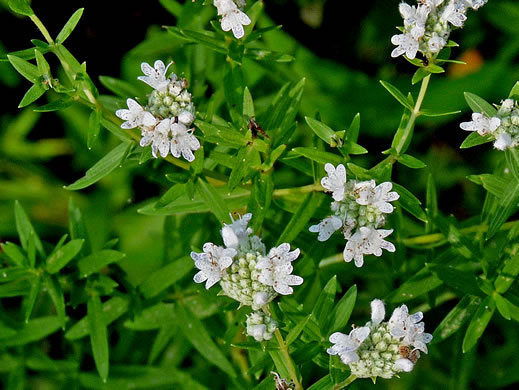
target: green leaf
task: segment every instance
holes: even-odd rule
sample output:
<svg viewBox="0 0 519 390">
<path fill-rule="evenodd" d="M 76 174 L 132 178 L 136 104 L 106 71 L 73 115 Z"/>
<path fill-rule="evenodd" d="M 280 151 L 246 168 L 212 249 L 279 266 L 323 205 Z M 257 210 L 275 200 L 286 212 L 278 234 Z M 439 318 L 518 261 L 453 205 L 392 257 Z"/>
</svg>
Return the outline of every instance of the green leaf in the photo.
<svg viewBox="0 0 519 390">
<path fill-rule="evenodd" d="M 50 78 L 50 73 L 51 73 L 49 64 L 48 63 L 43 55 L 39 50 L 35 49 L 35 56 L 37 63 L 38 70 L 41 75 L 46 76 Z"/>
<path fill-rule="evenodd" d="M 398 128 L 393 138 L 391 147 L 396 151 L 397 155 L 401 153 L 405 153 L 410 144 L 413 135 L 414 129 L 414 124 L 406 138 L 403 137 L 407 135 L 406 134 L 407 126 L 409 122 L 410 118 L 410 111 L 405 110 L 402 115 Z"/>
<path fill-rule="evenodd" d="M 504 193 L 504 189 L 505 189 L 509 182 L 506 178 L 491 174 L 481 174 L 479 175 L 473 175 L 467 176 L 468 179 L 477 184 L 481 185 L 490 193 L 498 198 L 502 197 Z"/>
<path fill-rule="evenodd" d="M 403 154 L 396 158 L 400 163 L 410 168 L 417 169 L 421 169 L 426 167 L 426 164 L 422 161 L 410 155 L 406 154 Z"/>
<path fill-rule="evenodd" d="M 417 69 L 412 78 L 412 85 L 414 85 L 422 80 L 422 79 L 431 74 L 432 73 L 428 71 L 427 68 L 422 67 Z"/>
<path fill-rule="evenodd" d="M 254 231 L 258 230 L 261 226 L 266 215 L 270 207 L 272 199 L 273 187 L 272 176 L 265 174 L 259 174 L 254 179 L 254 184 L 249 201 L 247 209 L 248 212 L 253 214 L 254 217 L 251 224 Z"/>
<path fill-rule="evenodd" d="M 23 300 L 23 305 L 24 317 L 25 323 L 28 323 L 30 318 L 37 298 L 38 298 L 41 288 L 41 278 L 38 276 L 31 279 L 31 285 L 29 293 Z"/>
<path fill-rule="evenodd" d="M 436 117 L 452 115 L 461 113 L 461 110 L 452 111 L 444 112 L 438 112 L 431 110 L 426 109 L 422 109 L 420 112 L 420 116 L 421 115 L 429 117 Z"/>
<path fill-rule="evenodd" d="M 500 294 L 504 294 L 511 286 L 519 273 L 519 254 L 517 254 L 509 258 L 505 261 L 502 269 L 499 273 L 494 282 L 495 290 Z"/>
<path fill-rule="evenodd" d="M 44 257 L 45 253 L 41 242 L 29 219 L 27 215 L 18 201 L 15 201 L 15 216 L 16 228 L 23 248 L 29 253 L 29 244 L 32 239 L 36 248 L 41 256 Z"/>
<path fill-rule="evenodd" d="M 514 148 L 509 148 L 505 150 L 505 157 L 507 165 L 514 177 L 514 178 L 519 180 L 519 151 L 518 151 Z"/>
<path fill-rule="evenodd" d="M 257 160 L 259 160 L 258 152 L 248 145 L 240 148 L 236 157 L 236 162 L 233 167 L 229 178 L 228 185 L 229 191 L 233 191 L 241 182 L 244 177 L 246 177 L 249 171 Z"/>
<path fill-rule="evenodd" d="M 284 229 L 278 240 L 276 246 L 286 242 L 290 243 L 298 236 L 300 232 L 307 228 L 308 223 L 319 207 L 323 199 L 323 194 L 312 192 L 307 195 Z"/>
<path fill-rule="evenodd" d="M 84 239 L 76 239 L 69 242 L 61 248 L 52 253 L 47 259 L 45 268 L 48 273 L 52 274 L 57 273 L 71 261 L 81 250 L 85 241 Z"/>
<path fill-rule="evenodd" d="M 117 262 L 126 256 L 124 253 L 113 250 L 104 249 L 106 250 L 101 250 L 79 260 L 77 264 L 79 269 L 80 277 L 85 278 L 99 271 L 106 266 L 112 263 Z"/>
<path fill-rule="evenodd" d="M 450 287 L 458 290 L 466 294 L 473 295 L 480 295 L 481 292 L 477 282 L 476 276 L 470 272 L 459 270 L 451 266 L 432 264 L 427 267 L 441 280 Z"/>
<path fill-rule="evenodd" d="M 496 108 L 495 108 L 490 104 L 480 97 L 474 94 L 469 92 L 464 92 L 464 96 L 467 103 L 474 113 L 483 113 L 489 118 L 496 116 L 497 112 Z"/>
<path fill-rule="evenodd" d="M 50 103 L 34 108 L 33 111 L 38 112 L 49 112 L 61 110 L 65 109 L 71 106 L 73 102 L 71 98 L 67 96 L 67 97 L 60 99 L 54 101 Z"/>
<path fill-rule="evenodd" d="M 491 297 L 487 296 L 479 305 L 469 325 L 463 340 L 463 344 L 462 347 L 463 353 L 467 352 L 473 348 L 484 332 L 488 324 L 494 313 L 496 306 L 495 301 Z"/>
<path fill-rule="evenodd" d="M 103 86 L 115 94 L 123 98 L 138 96 L 142 95 L 142 91 L 137 87 L 133 84 L 126 81 L 111 77 L 107 76 L 99 76 L 99 80 Z"/>
<path fill-rule="evenodd" d="M 116 296 L 103 303 L 103 313 L 106 327 L 119 318 L 128 311 L 130 302 L 128 297 L 124 296 Z M 88 316 L 85 316 L 68 330 L 65 335 L 65 339 L 73 341 L 82 338 L 90 334 L 90 330 L 88 320 Z"/>
<path fill-rule="evenodd" d="M 461 143 L 460 149 L 464 149 L 494 141 L 494 137 L 490 134 L 483 136 L 480 135 L 476 132 L 471 132 L 465 139 L 462 144 Z"/>
<path fill-rule="evenodd" d="M 516 211 L 519 200 L 519 181 L 515 180 L 510 182 L 504 190 L 503 196 L 499 201 L 499 206 L 488 216 L 488 230 L 486 238 L 489 239 L 498 232 L 501 227 L 512 214 Z"/>
<path fill-rule="evenodd" d="M 101 118 L 101 125 L 111 133 L 117 137 L 123 142 L 133 142 L 131 135 L 126 131 L 125 131 L 121 128 L 112 122 L 104 118 Z"/>
<path fill-rule="evenodd" d="M 509 98 L 516 100 L 516 101 L 519 100 L 519 81 L 518 81 L 511 90 L 509 96 Z"/>
<path fill-rule="evenodd" d="M 101 127 L 101 111 L 99 110 L 95 110 L 93 111 L 92 111 L 89 117 L 89 122 L 88 133 L 87 146 L 90 150 L 91 149 L 99 134 Z"/>
<path fill-rule="evenodd" d="M 185 193 L 186 189 L 185 188 L 185 184 L 182 183 L 178 183 L 173 186 L 159 199 L 155 205 L 156 208 L 159 208 L 164 207 L 168 205 L 176 200 Z"/>
<path fill-rule="evenodd" d="M 237 375 L 233 367 L 225 356 L 213 341 L 203 324 L 189 309 L 181 304 L 176 305 L 176 312 L 179 319 L 179 323 L 183 325 L 180 328 L 183 333 L 189 341 L 200 354 L 210 362 L 219 368 L 234 379 Z"/>
<path fill-rule="evenodd" d="M 289 345 L 293 343 L 299 336 L 306 326 L 308 322 L 312 316 L 312 314 L 310 314 L 306 316 L 295 325 L 290 331 L 287 335 L 285 341 L 287 345 Z"/>
<path fill-rule="evenodd" d="M 49 316 L 47 317 L 42 317 L 30 320 L 28 323 L 13 336 L 5 339 L 0 339 L 0 347 L 4 348 L 7 347 L 12 347 L 25 345 L 45 338 L 59 329 L 61 324 L 59 318 L 56 316 Z"/>
<path fill-rule="evenodd" d="M 308 386 L 307 390 L 333 390 L 336 388 L 333 380 L 331 374 L 328 374 L 319 380 L 309 387 Z"/>
<path fill-rule="evenodd" d="M 331 141 L 335 139 L 336 135 L 335 131 L 323 123 L 315 119 L 309 117 L 305 117 L 305 120 L 314 133 L 320 138 L 327 144 L 330 145 Z"/>
<path fill-rule="evenodd" d="M 189 255 L 181 258 L 174 262 L 165 266 L 154 272 L 139 285 L 139 289 L 145 298 L 149 299 L 157 295 L 184 277 L 193 270 L 193 262 Z"/>
<path fill-rule="evenodd" d="M 95 295 L 90 297 L 87 303 L 87 313 L 91 345 L 95 363 L 98 372 L 103 382 L 107 381 L 109 369 L 109 348 L 106 321 L 104 317 L 103 308 L 99 295 Z"/>
<path fill-rule="evenodd" d="M 27 106 L 29 105 L 41 97 L 46 91 L 44 87 L 39 82 L 34 84 L 30 87 L 30 88 L 25 94 L 18 106 L 18 108 L 22 108 Z"/>
<path fill-rule="evenodd" d="M 28 264 L 28 260 L 20 247 L 15 244 L 9 242 L 5 242 L 7 243 L 0 244 L 0 247 L 5 254 L 18 266 L 23 267 Z"/>
<path fill-rule="evenodd" d="M 255 117 L 255 113 L 254 104 L 251 94 L 248 88 L 249 87 L 245 87 L 243 95 L 243 115 L 249 118 L 251 118 Z"/>
<path fill-rule="evenodd" d="M 427 222 L 427 216 L 421 207 L 420 208 L 421 203 L 412 193 L 402 186 L 396 183 L 393 183 L 393 189 L 401 196 L 398 200 L 399 204 L 407 211 L 418 219 L 424 222 Z"/>
<path fill-rule="evenodd" d="M 143 331 L 157 329 L 167 325 L 178 321 L 174 308 L 174 304 L 160 302 L 156 304 L 145 308 L 132 318 L 125 321 L 124 326 L 129 329 L 139 331 Z"/>
<path fill-rule="evenodd" d="M 346 327 L 356 302 L 357 294 L 357 285 L 352 285 L 339 301 L 333 310 L 330 316 L 333 322 L 332 322 L 328 333 L 333 333 L 333 332 L 341 330 Z"/>
<path fill-rule="evenodd" d="M 493 297 L 495 301 L 498 312 L 507 320 L 511 319 L 510 309 L 508 305 L 508 300 L 500 295 L 498 294 L 494 294 Z"/>
<path fill-rule="evenodd" d="M 322 164 L 331 163 L 335 165 L 341 164 L 345 163 L 342 157 L 335 154 L 313 148 L 303 147 L 297 147 L 291 150 L 297 154 L 305 157 L 311 160 Z"/>
<path fill-rule="evenodd" d="M 326 329 L 328 324 L 331 319 L 329 314 L 332 309 L 334 303 L 337 287 L 337 278 L 335 274 L 327 283 L 322 290 L 312 310 L 312 315 L 318 323 L 321 329 Z"/>
<path fill-rule="evenodd" d="M 58 35 L 56 39 L 56 44 L 60 45 L 64 43 L 64 42 L 69 36 L 75 28 L 81 17 L 83 13 L 84 9 L 85 8 L 81 8 L 74 12 L 74 13 L 69 19 L 62 29 Z"/>
<path fill-rule="evenodd" d="M 37 83 L 42 75 L 39 71 L 37 66 L 34 65 L 23 59 L 13 55 L 7 55 L 9 61 L 14 68 L 24 77 L 29 81 L 33 83 Z"/>
<path fill-rule="evenodd" d="M 100 180 L 122 164 L 129 152 L 133 144 L 130 142 L 123 142 L 100 160 L 84 174 L 86 175 L 79 179 L 71 185 L 64 187 L 69 190 L 79 190 L 87 187 L 95 183 Z"/>
<path fill-rule="evenodd" d="M 34 12 L 27 2 L 26 0 L 9 0 L 8 3 L 10 9 L 16 13 L 26 16 L 30 16 L 34 15 Z"/>
<path fill-rule="evenodd" d="M 76 205 L 72 198 L 70 198 L 68 208 L 69 224 L 68 226 L 70 234 L 72 240 L 81 239 L 85 240 L 80 253 L 83 255 L 89 254 L 91 251 L 90 240 L 81 211 Z"/>
<path fill-rule="evenodd" d="M 60 283 L 55 275 L 47 275 L 45 280 L 47 289 L 52 300 L 61 323 L 61 326 L 64 331 L 66 323 L 65 300 L 64 295 Z"/>
<path fill-rule="evenodd" d="M 386 81 L 380 80 L 380 82 L 385 89 L 402 105 L 410 111 L 414 111 L 414 108 L 409 102 L 405 95 L 401 92 L 394 86 Z"/>
<path fill-rule="evenodd" d="M 445 317 L 435 330 L 433 334 L 433 339 L 432 344 L 438 343 L 446 339 L 459 330 L 464 325 L 477 309 L 481 302 L 481 298 L 475 296 L 465 295 L 451 311 Z"/>
<path fill-rule="evenodd" d="M 209 142 L 224 146 L 230 146 L 228 147 L 238 148 L 247 145 L 249 141 L 244 135 L 240 133 L 229 127 L 216 126 L 212 124 L 200 120 L 196 120 L 193 124 L 197 127 L 204 133 L 204 139 Z"/>
<path fill-rule="evenodd" d="M 405 281 L 397 290 L 390 295 L 389 301 L 395 303 L 399 303 L 408 301 L 435 289 L 443 284 L 443 283 L 437 276 L 432 274 L 428 269 L 422 269 L 413 276 Z"/>
<path fill-rule="evenodd" d="M 209 208 L 209 209 L 216 217 L 220 223 L 230 223 L 229 215 L 229 211 L 222 197 L 215 189 L 212 185 L 206 182 L 199 178 L 196 184 L 196 188 L 198 193 Z"/>
</svg>

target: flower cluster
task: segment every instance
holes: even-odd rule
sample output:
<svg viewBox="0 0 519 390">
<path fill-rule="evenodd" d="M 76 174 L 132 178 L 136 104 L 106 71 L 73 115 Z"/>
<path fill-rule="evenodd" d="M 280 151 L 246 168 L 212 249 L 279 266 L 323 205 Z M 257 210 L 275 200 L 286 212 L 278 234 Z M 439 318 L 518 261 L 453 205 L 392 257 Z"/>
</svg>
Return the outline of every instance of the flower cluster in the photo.
<svg viewBox="0 0 519 390">
<path fill-rule="evenodd" d="M 396 308 L 387 322 L 383 322 L 385 315 L 385 306 L 381 300 L 377 299 L 371 302 L 371 320 L 362 327 L 356 327 L 347 335 L 340 332 L 333 333 L 329 339 L 333 345 L 326 351 L 331 355 L 338 355 L 343 363 L 349 365 L 352 374 L 359 378 L 376 377 L 390 378 L 398 372 L 411 372 L 420 356 L 420 352 L 428 353 L 426 344 L 432 340 L 432 335 L 424 332 L 423 314 L 419 312 L 409 315 L 407 305 Z"/>
<path fill-rule="evenodd" d="M 237 0 L 238 5 L 232 0 L 213 0 L 213 4 L 217 9 L 217 13 L 221 18 L 220 23 L 223 31 L 227 31 L 232 30 L 234 36 L 238 39 L 244 37 L 244 30 L 243 26 L 251 24 L 251 20 L 244 12 L 239 9 L 245 6 L 245 0 Z"/>
<path fill-rule="evenodd" d="M 472 121 L 460 123 L 460 128 L 467 131 L 475 131 L 482 136 L 490 135 L 494 140 L 494 147 L 499 150 L 503 150 L 515 147 L 519 145 L 519 107 L 517 101 L 510 99 L 504 99 L 495 116 L 490 118 L 483 113 L 472 113 Z"/>
<path fill-rule="evenodd" d="M 391 192 L 392 184 L 388 181 L 377 186 L 374 180 L 365 181 L 347 180 L 345 167 L 341 163 L 336 167 L 327 162 L 325 169 L 328 175 L 321 180 L 322 186 L 332 193 L 333 200 L 331 207 L 333 215 L 310 227 L 311 232 L 319 233 L 318 241 L 326 241 L 336 231 L 342 228 L 342 232 L 347 242 L 343 254 L 345 262 L 354 261 L 356 266 L 361 267 L 364 261 L 362 256 L 369 255 L 381 256 L 383 248 L 393 253 L 395 249 L 393 244 L 384 240 L 393 230 L 380 229 L 386 222 L 386 214 L 391 214 L 394 208 L 389 202 L 397 200 L 400 196 L 395 192 Z"/>
<path fill-rule="evenodd" d="M 435 57 L 439 51 L 447 45 L 450 34 L 453 27 L 463 27 L 468 9 L 477 9 L 485 4 L 488 0 L 419 0 L 417 6 L 411 6 L 406 3 L 399 4 L 399 10 L 404 22 L 404 26 L 401 30 L 402 34 L 394 35 L 391 40 L 393 44 L 398 46 L 391 53 L 392 58 L 405 54 L 410 59 L 414 59 L 418 51 L 428 58 Z"/>
<path fill-rule="evenodd" d="M 144 147 L 151 144 L 152 153 L 155 158 L 159 155 L 165 158 L 169 153 L 178 158 L 182 155 L 189 163 L 195 159 L 193 152 L 201 148 L 198 140 L 193 134 L 195 128 L 190 128 L 195 119 L 195 111 L 191 95 L 187 89 L 187 81 L 179 78 L 174 74 L 167 78 L 166 74 L 170 64 L 166 66 L 162 61 L 156 60 L 153 68 L 147 63 L 140 64 L 144 75 L 137 78 L 150 86 L 154 89 L 149 97 L 147 106 L 143 108 L 138 102 L 131 98 L 127 99 L 128 109 L 121 109 L 116 111 L 116 115 L 125 121 L 120 126 L 124 129 L 140 128 L 142 137 L 139 146 Z"/>
<path fill-rule="evenodd" d="M 274 333 L 278 327 L 277 322 L 269 316 L 264 313 L 260 311 L 256 311 L 247 316 L 246 325 L 246 334 L 254 339 L 259 342 L 266 341 L 272 339 Z"/>
<path fill-rule="evenodd" d="M 253 310 L 258 310 L 274 299 L 278 294 L 287 295 L 294 293 L 291 286 L 300 285 L 304 282 L 301 277 L 291 274 L 293 270 L 292 262 L 299 256 L 299 248 L 291 252 L 289 243 L 284 243 L 271 249 L 267 254 L 265 246 L 259 237 L 252 234 L 252 229 L 247 227 L 248 223 L 252 217 L 252 214 L 246 214 L 229 225 L 224 225 L 221 232 L 225 247 L 218 246 L 212 243 L 206 243 L 203 247 L 203 253 L 192 252 L 191 256 L 195 263 L 195 267 L 200 270 L 194 277 L 194 281 L 198 283 L 206 282 L 207 289 L 219 282 L 224 294 L 238 301 L 242 305 L 252 306 Z"/>
</svg>

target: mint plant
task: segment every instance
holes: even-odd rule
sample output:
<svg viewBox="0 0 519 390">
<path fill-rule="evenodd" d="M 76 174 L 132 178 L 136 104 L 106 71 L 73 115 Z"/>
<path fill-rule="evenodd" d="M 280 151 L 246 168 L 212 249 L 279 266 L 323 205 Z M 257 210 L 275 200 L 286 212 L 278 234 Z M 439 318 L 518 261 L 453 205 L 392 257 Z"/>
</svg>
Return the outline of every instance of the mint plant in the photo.
<svg viewBox="0 0 519 390">
<path fill-rule="evenodd" d="M 460 0 L 421 0 L 414 4 L 379 1 L 364 18 L 358 48 L 382 48 L 385 55 L 375 76 L 368 70 L 354 71 L 307 49 L 273 19 L 296 17 L 273 11 L 282 4 L 298 9 L 301 20 L 316 28 L 331 1 L 265 2 L 258 0 L 159 0 L 172 25 L 150 27 L 147 35 L 121 61 L 122 76 L 95 74 L 76 58 L 82 47 L 66 47 L 90 6 L 76 10 L 55 37 L 36 14 L 43 5 L 23 0 L 9 0 L 6 7 L 19 18 L 29 18 L 42 36 L 28 48 L 1 54 L 2 84 L 14 80 L 27 87 L 14 117 L 3 113 L 0 134 L 0 236 L 0 382 L 5 389 L 280 389 L 337 390 L 345 388 L 459 389 L 502 388 L 518 382 L 516 349 L 519 314 L 519 243 L 517 214 L 519 201 L 519 81 L 514 61 L 519 45 L 515 19 L 519 6 L 512 1 Z M 486 22 L 507 36 L 493 59 L 474 61 L 483 46 Z M 35 124 L 41 116 L 56 119 L 66 130 L 60 138 L 48 139 L 44 127 Z M 114 19 L 114 28 L 130 30 L 132 21 Z M 401 16 L 403 24 L 392 37 L 390 25 Z M 438 140 L 443 130 L 456 144 Z M 334 36 L 318 43 L 327 49 Z"/>
</svg>

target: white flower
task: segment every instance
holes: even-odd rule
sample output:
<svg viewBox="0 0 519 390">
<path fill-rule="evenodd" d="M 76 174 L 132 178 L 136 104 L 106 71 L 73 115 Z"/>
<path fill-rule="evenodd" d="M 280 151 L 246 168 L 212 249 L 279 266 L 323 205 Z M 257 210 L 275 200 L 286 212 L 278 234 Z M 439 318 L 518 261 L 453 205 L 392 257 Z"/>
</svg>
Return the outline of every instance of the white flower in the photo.
<svg viewBox="0 0 519 390">
<path fill-rule="evenodd" d="M 326 189 L 332 192 L 332 196 L 335 201 L 342 201 L 344 198 L 344 193 L 346 181 L 346 170 L 343 164 L 339 164 L 336 168 L 330 163 L 326 163 L 324 167 L 329 176 L 321 178 L 321 185 Z"/>
<path fill-rule="evenodd" d="M 228 268 L 233 262 L 232 258 L 236 255 L 236 250 L 232 248 L 224 248 L 217 246 L 212 243 L 206 243 L 203 247 L 203 253 L 191 252 L 191 257 L 195 262 L 195 267 L 201 270 L 194 276 L 194 280 L 197 284 L 206 281 L 205 289 L 208 289 L 220 280 L 226 268 Z"/>
<path fill-rule="evenodd" d="M 170 146 L 169 135 L 169 125 L 170 119 L 164 119 L 153 129 L 149 129 L 143 128 L 141 134 L 142 132 L 142 137 L 140 141 L 140 146 L 145 147 L 152 143 L 152 154 L 156 159 L 159 153 L 162 157 L 166 157 L 168 155 Z"/>
<path fill-rule="evenodd" d="M 194 114 L 188 111 L 182 111 L 178 116 L 178 121 L 186 126 L 190 126 L 193 122 L 195 119 L 195 118 Z"/>
<path fill-rule="evenodd" d="M 213 3 L 217 10 L 218 15 L 222 16 L 221 21 L 221 26 L 223 31 L 227 31 L 231 30 L 236 38 L 242 38 L 244 35 L 244 30 L 243 26 L 251 24 L 251 20 L 245 13 L 238 9 L 235 3 L 231 0 L 214 0 Z"/>
<path fill-rule="evenodd" d="M 357 327 L 352 330 L 349 335 L 344 334 L 340 332 L 335 332 L 330 336 L 329 341 L 335 345 L 327 349 L 327 353 L 331 355 L 339 355 L 339 356 L 344 364 L 348 364 L 359 361 L 359 357 L 356 351 L 362 343 L 370 334 L 370 328 L 366 327 Z"/>
<path fill-rule="evenodd" d="M 382 249 L 386 249 L 390 252 L 395 252 L 395 246 L 391 243 L 383 239 L 391 234 L 394 230 L 375 229 L 366 227 L 362 227 L 352 235 L 349 239 L 344 250 L 343 255 L 345 261 L 349 262 L 353 259 L 357 267 L 360 267 L 364 264 L 363 255 L 368 254 L 372 254 L 376 256 L 382 256 Z"/>
<path fill-rule="evenodd" d="M 428 352 L 426 344 L 432 340 L 432 335 L 428 333 L 424 333 L 424 323 L 420 322 L 423 318 L 423 313 L 419 312 L 409 315 L 408 309 L 406 305 L 402 305 L 394 310 L 390 319 L 388 322 L 391 335 L 396 338 L 400 338 L 402 342 L 411 345 L 425 353 Z"/>
<path fill-rule="evenodd" d="M 291 275 L 293 267 L 290 263 L 299 257 L 300 252 L 298 248 L 291 252 L 290 251 L 290 246 L 288 243 L 284 243 L 277 247 L 272 248 L 267 256 L 261 258 L 256 265 L 256 269 L 261 271 L 258 279 L 262 284 L 273 287 L 276 292 L 282 295 L 289 295 L 293 293 L 292 285 L 301 285 L 304 279 L 296 275 Z"/>
<path fill-rule="evenodd" d="M 498 113 L 499 115 L 503 116 L 510 113 L 515 106 L 515 100 L 509 98 L 502 101 Z"/>
<path fill-rule="evenodd" d="M 376 325 L 380 324 L 383 320 L 385 316 L 385 306 L 383 301 L 379 299 L 376 299 L 371 302 L 371 322 Z"/>
<path fill-rule="evenodd" d="M 410 34 L 400 34 L 394 35 L 391 39 L 391 43 L 398 46 L 392 51 L 391 56 L 393 57 L 397 57 L 405 53 L 406 57 L 410 59 L 414 59 L 418 50 L 419 46 L 419 42 Z"/>
<path fill-rule="evenodd" d="M 445 39 L 439 36 L 434 36 L 428 40 L 428 46 L 429 52 L 434 53 L 438 53 L 446 44 L 446 43 Z"/>
<path fill-rule="evenodd" d="M 488 0 L 464 0 L 465 3 L 467 7 L 470 7 L 476 10 L 486 4 Z"/>
<path fill-rule="evenodd" d="M 319 241 L 324 241 L 328 240 L 331 235 L 336 231 L 341 228 L 343 224 L 341 219 L 335 216 L 330 216 L 321 221 L 318 225 L 314 225 L 309 228 L 309 231 L 315 233 L 319 233 L 318 238 Z"/>
<path fill-rule="evenodd" d="M 248 224 L 252 217 L 252 213 L 248 213 L 234 221 L 232 214 L 230 215 L 233 222 L 230 224 L 225 224 L 221 231 L 222 238 L 226 247 L 238 249 L 240 242 L 246 241 L 249 235 L 253 232 L 252 229 L 247 227 Z"/>
<path fill-rule="evenodd" d="M 392 182 L 384 182 L 377 186 L 374 180 L 362 182 L 355 184 L 354 193 L 356 196 L 356 202 L 361 205 L 371 205 L 377 208 L 381 213 L 392 213 L 394 208 L 389 202 L 399 199 L 399 194 L 395 192 L 390 192 L 392 188 Z"/>
<path fill-rule="evenodd" d="M 133 99 L 129 98 L 128 97 L 127 102 L 128 109 L 120 109 L 116 111 L 116 116 L 126 121 L 121 124 L 121 128 L 126 129 L 130 129 L 141 126 L 148 126 L 150 127 L 156 125 L 156 118 L 149 112 L 145 111 L 143 107 Z"/>
<path fill-rule="evenodd" d="M 395 361 L 394 368 L 396 371 L 403 372 L 410 372 L 412 371 L 414 367 L 414 363 L 410 360 L 406 358 L 402 358 Z"/>
<path fill-rule="evenodd" d="M 504 132 L 499 135 L 497 139 L 494 143 L 494 147 L 499 150 L 503 151 L 509 147 L 512 143 L 512 139 L 510 135 Z"/>
<path fill-rule="evenodd" d="M 463 122 L 460 124 L 460 128 L 467 131 L 476 131 L 482 136 L 492 133 L 501 125 L 501 120 L 497 117 L 488 118 L 485 114 L 481 113 L 472 113 L 472 121 L 468 122 Z"/>
<path fill-rule="evenodd" d="M 444 9 L 442 13 L 441 18 L 442 19 L 449 22 L 453 25 L 457 27 L 462 27 L 467 18 L 465 14 L 466 10 L 464 4 L 460 2 L 454 0 L 449 3 Z"/>
<path fill-rule="evenodd" d="M 189 129 L 182 123 L 173 123 L 170 125 L 171 135 L 171 139 L 170 143 L 171 149 L 171 153 L 174 157 L 179 158 L 181 154 L 188 162 L 192 162 L 195 158 L 193 151 L 200 149 L 200 144 L 197 138 L 193 135 L 194 129 Z"/>
<path fill-rule="evenodd" d="M 160 60 L 156 60 L 153 68 L 147 63 L 141 63 L 141 69 L 145 76 L 139 76 L 138 79 L 144 82 L 152 87 L 157 90 L 162 91 L 166 91 L 169 81 L 166 77 L 167 70 L 172 63 L 171 63 L 166 67 L 164 63 Z"/>
<path fill-rule="evenodd" d="M 399 10 L 401 14 L 404 19 L 404 24 L 406 28 L 411 27 L 410 32 L 412 37 L 417 40 L 423 36 L 425 32 L 425 25 L 429 14 L 431 10 L 431 7 L 427 5 L 411 6 L 405 3 L 401 3 L 399 6 Z"/>
</svg>

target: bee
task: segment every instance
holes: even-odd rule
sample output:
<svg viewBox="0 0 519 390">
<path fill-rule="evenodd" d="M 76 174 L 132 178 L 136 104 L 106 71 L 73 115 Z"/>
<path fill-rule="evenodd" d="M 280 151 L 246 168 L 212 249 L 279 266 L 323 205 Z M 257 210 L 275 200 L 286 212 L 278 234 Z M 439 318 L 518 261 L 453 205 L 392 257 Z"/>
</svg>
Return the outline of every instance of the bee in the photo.
<svg viewBox="0 0 519 390">
<path fill-rule="evenodd" d="M 412 350 L 407 346 L 400 346 L 399 349 L 400 354 L 402 358 L 406 358 L 410 360 L 412 363 L 416 363 L 420 356 L 420 354 L 419 350 Z"/>
<path fill-rule="evenodd" d="M 292 381 L 288 382 L 284 379 L 281 378 L 277 373 L 272 371 L 271 374 L 274 375 L 274 379 L 276 386 L 276 390 L 291 390 L 295 389 L 295 385 Z"/>
<path fill-rule="evenodd" d="M 249 130 L 251 130 L 253 138 L 256 138 L 258 134 L 259 133 L 263 135 L 264 137 L 269 138 L 270 138 L 268 135 L 262 128 L 255 120 L 255 117 L 251 117 L 249 120 L 248 126 L 247 126 Z"/>
</svg>

